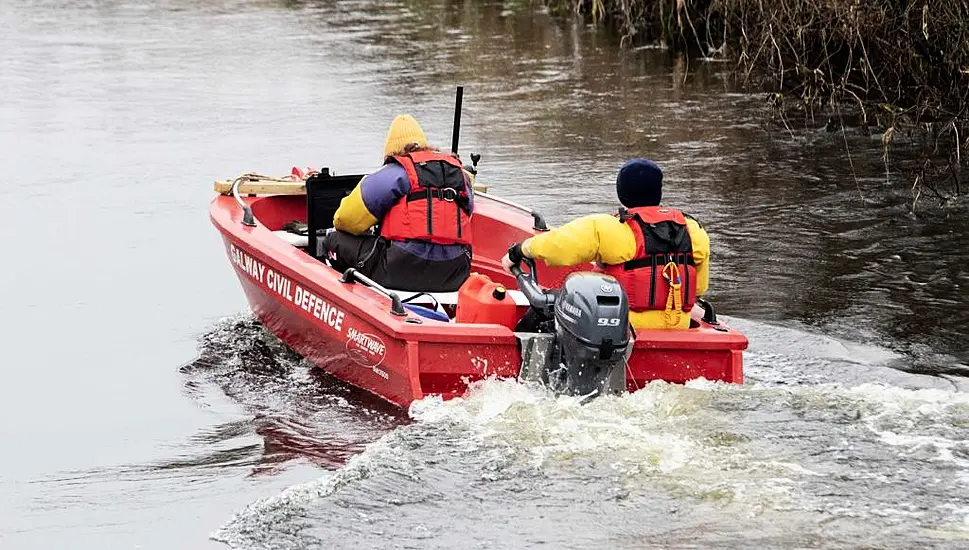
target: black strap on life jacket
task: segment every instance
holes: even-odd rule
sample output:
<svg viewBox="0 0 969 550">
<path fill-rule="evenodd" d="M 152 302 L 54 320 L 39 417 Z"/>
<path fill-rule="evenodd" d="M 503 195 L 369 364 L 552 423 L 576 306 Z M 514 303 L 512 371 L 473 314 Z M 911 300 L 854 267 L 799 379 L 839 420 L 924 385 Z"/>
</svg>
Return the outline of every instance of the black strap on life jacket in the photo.
<svg viewBox="0 0 969 550">
<path fill-rule="evenodd" d="M 406 197 L 407 202 L 426 200 L 426 212 L 427 234 L 433 235 L 433 199 L 457 203 L 457 236 L 462 238 L 461 217 L 461 210 L 465 211 L 468 216 L 471 212 L 470 199 L 467 194 L 467 184 L 462 169 L 442 160 L 430 160 L 419 162 L 412 162 L 418 180 L 416 186 Z"/>
<path fill-rule="evenodd" d="M 470 200 L 466 195 L 456 191 L 451 188 L 432 188 L 428 187 L 421 191 L 416 191 L 408 194 L 406 198 L 407 202 L 419 200 L 427 200 L 427 231 L 429 235 L 433 233 L 432 221 L 433 199 L 454 202 L 460 207 L 456 209 L 457 213 L 457 229 L 458 237 L 462 237 L 461 218 L 461 214 L 462 210 L 469 214 L 471 209 L 470 204 Z"/>
<path fill-rule="evenodd" d="M 678 224 L 672 221 L 665 221 L 653 224 L 646 223 L 639 216 L 634 214 L 630 216 L 628 212 L 620 211 L 620 219 L 634 219 L 641 231 L 645 245 L 645 256 L 628 261 L 623 264 L 624 270 L 628 271 L 647 267 L 651 267 L 649 303 L 653 303 L 655 298 L 655 278 L 662 275 L 657 269 L 660 264 L 664 265 L 671 261 L 679 265 L 693 266 L 692 242 L 686 226 Z M 689 289 L 689 270 L 685 270 L 685 283 Z"/>
<path fill-rule="evenodd" d="M 635 220 L 642 234 L 645 245 L 645 253 L 644 257 L 628 261 L 623 264 L 625 270 L 631 270 L 649 266 L 655 268 L 658 260 L 672 261 L 689 265 L 694 265 L 692 253 L 692 242 L 686 226 L 678 224 L 672 221 L 665 221 L 653 224 L 646 223 L 639 216 L 634 214 L 631 218 Z"/>
<path fill-rule="evenodd" d="M 409 193 L 406 198 L 408 202 L 416 200 L 428 200 L 435 198 L 442 200 L 455 202 L 465 210 L 469 210 L 469 205 L 470 201 L 467 195 L 450 188 L 432 188 L 428 187 L 423 190 Z"/>
</svg>

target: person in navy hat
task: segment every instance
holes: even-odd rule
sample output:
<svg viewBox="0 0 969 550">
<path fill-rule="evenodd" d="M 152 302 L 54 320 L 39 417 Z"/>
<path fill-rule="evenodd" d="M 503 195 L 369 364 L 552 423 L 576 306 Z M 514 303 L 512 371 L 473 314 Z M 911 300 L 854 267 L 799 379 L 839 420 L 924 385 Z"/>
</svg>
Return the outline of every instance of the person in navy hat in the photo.
<svg viewBox="0 0 969 550">
<path fill-rule="evenodd" d="M 624 163 L 618 173 L 616 185 L 617 196 L 622 206 L 615 214 L 594 214 L 585 216 L 511 246 L 502 261 L 503 268 L 507 271 L 524 256 L 543 261 L 549 266 L 572 266 L 594 262 L 596 270 L 614 276 L 625 290 L 630 302 L 630 323 L 636 329 L 684 329 L 690 326 L 690 313 L 697 298 L 708 290 L 710 245 L 709 236 L 697 220 L 677 209 L 661 205 L 663 172 L 657 164 L 645 158 L 637 158 Z"/>
</svg>

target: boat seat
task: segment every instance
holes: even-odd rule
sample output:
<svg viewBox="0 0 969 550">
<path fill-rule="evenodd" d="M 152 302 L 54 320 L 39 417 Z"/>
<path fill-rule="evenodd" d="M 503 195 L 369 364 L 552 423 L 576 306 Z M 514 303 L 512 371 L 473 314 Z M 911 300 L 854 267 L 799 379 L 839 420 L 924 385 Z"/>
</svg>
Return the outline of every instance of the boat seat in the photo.
<svg viewBox="0 0 969 550">
<path fill-rule="evenodd" d="M 402 290 L 390 289 L 386 290 L 397 293 L 402 301 L 419 305 L 433 302 L 425 295 L 429 294 L 435 298 L 440 304 L 447 305 L 457 305 L 458 292 L 428 292 L 426 293 Z M 528 306 L 529 302 L 521 291 L 510 289 L 507 294 L 514 300 L 516 305 L 521 306 Z"/>
<path fill-rule="evenodd" d="M 435 309 L 427 308 L 420 306 L 407 303 L 402 305 L 405 309 L 422 317 L 446 323 L 451 321 L 449 314 L 445 311 L 441 311 L 441 308 Z"/>
<path fill-rule="evenodd" d="M 453 315 L 456 309 L 459 292 L 418 292 L 387 288 L 388 291 L 396 293 L 404 303 L 405 308 L 409 306 L 417 306 L 426 308 L 446 317 L 453 322 Z M 522 292 L 518 290 L 508 290 L 508 294 L 515 302 L 516 306 L 528 306 L 529 303 Z M 411 310 L 426 317 L 430 316 L 417 311 Z"/>
<path fill-rule="evenodd" d="M 283 230 L 277 230 L 272 233 L 289 244 L 296 247 L 305 248 L 309 245 L 309 235 L 302 235 Z"/>
</svg>

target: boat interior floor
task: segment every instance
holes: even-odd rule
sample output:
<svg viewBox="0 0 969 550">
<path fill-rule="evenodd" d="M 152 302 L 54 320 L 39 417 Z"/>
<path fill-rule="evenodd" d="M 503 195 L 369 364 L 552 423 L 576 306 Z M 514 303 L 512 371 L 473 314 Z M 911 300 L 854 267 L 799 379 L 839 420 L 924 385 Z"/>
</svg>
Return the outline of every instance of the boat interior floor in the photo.
<svg viewBox="0 0 969 550">
<path fill-rule="evenodd" d="M 458 292 L 421 292 L 388 288 L 387 290 L 395 293 L 400 297 L 402 302 L 409 305 L 418 306 L 446 314 L 450 319 L 454 319 L 454 312 L 458 299 Z M 272 233 L 285 242 L 308 253 L 309 241 L 307 226 L 298 222 L 291 222 L 282 229 L 274 231 Z M 512 298 L 518 306 L 529 306 L 528 300 L 520 290 L 508 289 L 508 296 Z M 329 265 L 325 258 L 317 258 L 322 262 Z"/>
</svg>

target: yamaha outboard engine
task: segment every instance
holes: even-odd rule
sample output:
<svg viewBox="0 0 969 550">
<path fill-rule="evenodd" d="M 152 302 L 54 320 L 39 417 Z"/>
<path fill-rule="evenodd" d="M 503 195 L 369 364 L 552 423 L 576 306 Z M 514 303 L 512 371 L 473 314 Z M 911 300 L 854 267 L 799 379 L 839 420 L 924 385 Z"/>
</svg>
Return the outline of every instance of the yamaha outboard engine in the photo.
<svg viewBox="0 0 969 550">
<path fill-rule="evenodd" d="M 519 334 L 522 344 L 522 378 L 539 379 L 555 392 L 573 395 L 592 396 L 623 393 L 626 388 L 626 362 L 633 346 L 633 340 L 629 326 L 629 304 L 625 292 L 613 277 L 595 272 L 580 272 L 569 274 L 561 290 L 544 292 L 535 281 L 535 264 L 525 257 L 531 271 L 527 276 L 516 266 L 513 270 L 520 287 L 538 316 L 544 320 L 532 329 L 546 334 Z"/>
<path fill-rule="evenodd" d="M 627 350 L 631 344 L 629 325 L 629 305 L 625 293 L 616 280 L 609 276 L 591 272 L 569 274 L 556 300 L 554 307 L 555 334 L 561 353 L 561 365 L 548 371 L 547 382 L 553 390 L 579 395 L 602 394 L 618 394 L 625 390 Z"/>
</svg>

